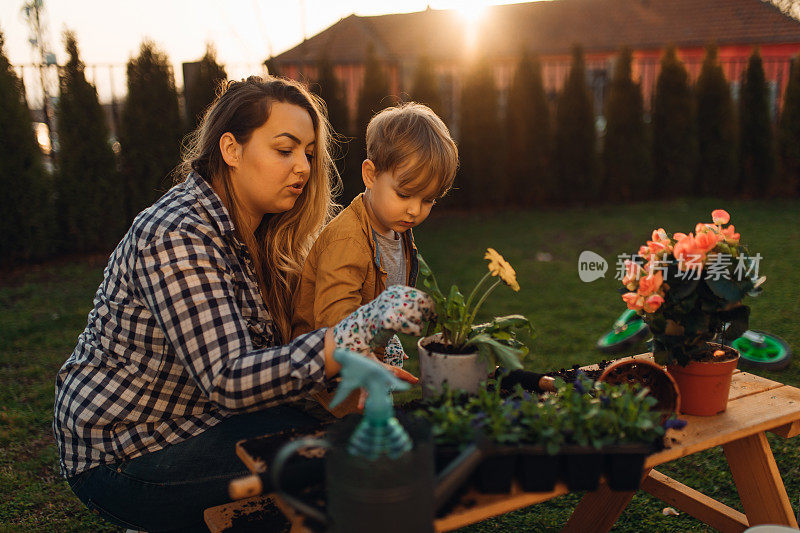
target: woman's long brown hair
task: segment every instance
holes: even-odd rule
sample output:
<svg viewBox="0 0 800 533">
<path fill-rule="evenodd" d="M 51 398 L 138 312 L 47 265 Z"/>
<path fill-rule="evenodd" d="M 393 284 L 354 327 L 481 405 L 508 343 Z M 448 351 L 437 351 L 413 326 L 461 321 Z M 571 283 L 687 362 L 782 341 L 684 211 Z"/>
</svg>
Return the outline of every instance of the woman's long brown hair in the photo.
<svg viewBox="0 0 800 533">
<path fill-rule="evenodd" d="M 223 191 L 222 199 L 232 219 L 238 235 L 247 247 L 252 258 L 261 294 L 284 342 L 289 342 L 291 331 L 292 295 L 297 285 L 303 264 L 313 242 L 319 232 L 335 213 L 336 206 L 332 195 L 340 189 L 341 183 L 330 154 L 331 132 L 326 116 L 324 102 L 295 81 L 282 78 L 253 76 L 241 81 L 230 81 L 222 85 L 218 97 L 206 112 L 200 125 L 188 139 L 184 152 L 181 174 L 184 179 L 190 171 L 195 171 L 217 190 Z M 220 136 L 229 131 L 240 145 L 247 143 L 255 129 L 263 125 L 269 119 L 271 106 L 275 102 L 289 103 L 305 109 L 311 117 L 315 132 L 315 142 L 309 180 L 292 208 L 285 212 L 265 216 L 254 234 L 244 230 L 242 210 L 232 187 L 229 169 L 222 156 L 219 146 Z"/>
</svg>

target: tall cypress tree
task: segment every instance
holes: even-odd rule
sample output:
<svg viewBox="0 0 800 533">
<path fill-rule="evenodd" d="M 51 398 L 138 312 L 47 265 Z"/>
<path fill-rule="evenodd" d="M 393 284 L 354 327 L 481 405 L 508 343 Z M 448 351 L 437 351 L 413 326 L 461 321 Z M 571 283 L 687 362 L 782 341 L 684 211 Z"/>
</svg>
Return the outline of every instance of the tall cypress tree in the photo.
<svg viewBox="0 0 800 533">
<path fill-rule="evenodd" d="M 181 121 L 179 113 L 178 98 L 173 75 L 167 56 L 156 48 L 152 41 L 144 41 L 138 57 L 130 59 L 127 65 L 128 94 L 122 114 L 120 133 L 120 140 L 122 148 L 122 165 L 125 187 L 126 211 L 129 220 L 156 200 L 171 185 L 170 174 L 179 161 L 179 145 L 181 134 Z"/>
<path fill-rule="evenodd" d="M 312 86 L 312 90 L 325 101 L 329 123 L 336 135 L 334 135 L 335 141 L 334 145 L 339 148 L 333 153 L 340 176 L 348 173 L 353 174 L 356 169 L 349 169 L 345 155 L 348 149 L 355 149 L 348 141 L 348 135 L 350 131 L 349 122 L 349 113 L 344 88 L 335 74 L 332 63 L 326 55 L 322 55 L 317 62 L 317 80 Z"/>
<path fill-rule="evenodd" d="M 438 82 L 432 62 L 427 55 L 423 55 L 419 59 L 416 67 L 412 90 L 410 95 L 412 100 L 426 105 L 432 109 L 438 116 L 444 120 L 450 118 L 444 116 L 443 104 Z"/>
<path fill-rule="evenodd" d="M 540 63 L 537 55 L 532 57 L 524 50 L 521 55 L 510 87 L 506 109 L 507 147 L 507 173 L 512 190 L 515 203 L 524 205 L 539 204 L 554 196 L 552 174 L 550 166 L 551 148 L 552 143 L 549 110 L 543 83 Z"/>
<path fill-rule="evenodd" d="M 650 161 L 644 118 L 643 101 L 640 85 L 632 80 L 632 51 L 628 48 L 623 48 L 619 54 L 606 102 L 606 112 L 607 126 L 603 152 L 604 168 L 604 196 L 609 199 L 626 201 L 636 198 L 642 198 L 649 192 L 651 184 Z"/>
<path fill-rule="evenodd" d="M 555 150 L 555 166 L 559 187 L 559 200 L 577 200 L 585 203 L 596 196 L 598 191 L 597 174 L 596 140 L 594 122 L 594 114 L 592 98 L 587 88 L 583 48 L 575 45 L 572 55 L 572 65 L 567 79 L 558 100 L 556 119 Z"/>
<path fill-rule="evenodd" d="M 327 55 L 323 55 L 317 62 L 317 80 L 312 86 L 313 91 L 324 100 L 326 104 L 328 119 L 335 132 L 345 135 L 349 133 L 349 113 L 344 88 L 342 84 L 335 74 L 333 66 Z"/>
<path fill-rule="evenodd" d="M 7 266 L 18 262 L 41 258 L 50 252 L 52 226 L 48 223 L 52 215 L 47 190 L 47 181 L 41 162 L 41 154 L 35 137 L 29 110 L 25 101 L 22 83 L 7 59 L 4 48 L 4 36 L 0 31 L 0 126 L 0 203 L 0 265 Z"/>
<path fill-rule="evenodd" d="M 661 60 L 653 106 L 653 158 L 655 186 L 661 196 L 692 194 L 696 155 L 696 134 L 692 93 L 687 72 L 683 63 L 678 59 L 676 50 L 672 45 L 665 52 Z"/>
<path fill-rule="evenodd" d="M 56 206 L 62 250 L 91 251 L 107 249 L 117 242 L 123 230 L 122 207 L 122 185 L 116 167 L 114 154 L 109 143 L 109 130 L 94 87 L 87 81 L 74 33 L 67 31 L 64 36 L 66 49 L 69 59 L 60 74 L 60 98 L 57 110 L 60 147 Z"/>
<path fill-rule="evenodd" d="M 783 99 L 783 106 L 778 129 L 778 141 L 780 160 L 780 180 L 775 189 L 775 193 L 790 196 L 800 195 L 800 56 L 796 56 L 791 63 L 790 74 Z"/>
<path fill-rule="evenodd" d="M 365 61 L 363 82 L 359 95 L 357 113 L 357 133 L 363 138 L 368 124 L 371 118 L 380 111 L 394 103 L 389 94 L 390 90 L 388 77 L 375 51 L 374 47 L 371 43 L 367 48 Z"/>
<path fill-rule="evenodd" d="M 348 201 L 364 189 L 361 174 L 361 163 L 366 157 L 366 142 L 365 138 L 367 125 L 372 117 L 384 108 L 394 104 L 395 100 L 389 97 L 390 88 L 388 77 L 380 61 L 377 56 L 373 45 L 369 44 L 366 51 L 363 82 L 359 95 L 356 119 L 355 146 L 348 151 L 347 172 L 343 179 L 344 190 L 342 201 Z"/>
<path fill-rule="evenodd" d="M 216 52 L 212 44 L 207 44 L 206 51 L 199 63 L 196 77 L 189 83 L 184 79 L 184 96 L 186 107 L 186 116 L 189 130 L 195 129 L 199 124 L 206 110 L 215 99 L 221 83 L 228 79 L 225 68 L 216 62 Z"/>
<path fill-rule="evenodd" d="M 743 74 L 740 96 L 740 185 L 740 191 L 749 196 L 763 196 L 771 191 L 774 168 L 774 148 L 771 116 L 769 106 L 768 88 L 759 51 L 755 49 L 749 59 L 747 68 Z"/>
<path fill-rule="evenodd" d="M 736 119 L 729 85 L 717 57 L 717 45 L 707 45 L 705 58 L 695 88 L 697 117 L 698 161 L 695 191 L 702 194 L 722 195 L 731 193 L 737 179 L 735 164 L 735 141 Z"/>
<path fill-rule="evenodd" d="M 463 84 L 460 109 L 460 153 L 461 165 L 459 171 L 459 188 L 453 198 L 472 206 L 482 205 L 492 207 L 506 203 L 512 192 L 503 175 L 502 132 L 500 124 L 498 94 L 490 62 L 485 57 L 481 57 L 470 67 Z"/>
</svg>

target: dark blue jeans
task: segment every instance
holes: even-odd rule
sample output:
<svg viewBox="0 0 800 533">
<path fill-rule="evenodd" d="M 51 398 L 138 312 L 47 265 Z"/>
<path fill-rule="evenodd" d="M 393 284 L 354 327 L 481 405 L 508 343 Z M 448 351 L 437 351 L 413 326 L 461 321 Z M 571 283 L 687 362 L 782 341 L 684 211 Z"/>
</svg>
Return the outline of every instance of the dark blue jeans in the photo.
<svg viewBox="0 0 800 533">
<path fill-rule="evenodd" d="M 316 424 L 316 419 L 304 412 L 287 406 L 279 406 L 264 411 L 233 416 L 201 434 L 174 445 L 124 462 L 97 466 L 68 479 L 71 488 L 85 505 L 108 521 L 125 528 L 153 531 L 207 531 L 203 519 L 203 509 L 229 502 L 228 482 L 249 473 L 235 453 L 235 443 L 240 440 L 291 428 L 303 428 Z"/>
</svg>

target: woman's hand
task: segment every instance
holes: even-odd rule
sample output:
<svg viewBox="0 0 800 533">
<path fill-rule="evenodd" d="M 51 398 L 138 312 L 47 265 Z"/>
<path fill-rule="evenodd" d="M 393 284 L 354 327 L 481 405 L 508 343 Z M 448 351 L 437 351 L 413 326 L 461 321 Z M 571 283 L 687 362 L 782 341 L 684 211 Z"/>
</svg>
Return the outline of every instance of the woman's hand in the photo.
<svg viewBox="0 0 800 533">
<path fill-rule="evenodd" d="M 421 336 L 423 324 L 435 317 L 434 302 L 426 293 L 410 287 L 394 285 L 383 292 L 373 301 L 360 307 L 334 327 L 334 335 L 337 348 L 343 348 L 366 355 L 371 351 L 378 349 L 385 348 L 394 333 L 402 333 L 414 336 Z"/>
</svg>

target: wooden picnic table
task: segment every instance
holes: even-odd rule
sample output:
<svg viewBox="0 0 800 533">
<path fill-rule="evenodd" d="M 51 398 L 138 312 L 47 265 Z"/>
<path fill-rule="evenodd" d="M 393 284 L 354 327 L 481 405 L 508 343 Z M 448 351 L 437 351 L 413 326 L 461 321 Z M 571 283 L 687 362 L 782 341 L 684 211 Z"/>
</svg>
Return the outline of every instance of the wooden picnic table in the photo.
<svg viewBox="0 0 800 533">
<path fill-rule="evenodd" d="M 742 531 L 750 526 L 761 524 L 777 524 L 798 527 L 797 522 L 766 436 L 768 431 L 787 439 L 800 434 L 800 389 L 737 370 L 733 377 L 727 410 L 721 414 L 709 417 L 680 415 L 689 422 L 684 430 L 669 430 L 669 447 L 647 458 L 641 489 L 722 532 Z M 737 511 L 657 471 L 656 466 L 720 445 L 725 453 L 745 514 Z M 491 495 L 470 491 L 448 515 L 434 520 L 435 531 L 451 531 L 495 516 L 543 502 L 568 493 L 567 487 L 559 482 L 553 491 L 545 493 L 523 493 L 515 482 L 509 494 Z M 608 531 L 631 500 L 635 492 L 613 492 L 602 481 L 598 490 L 586 494 L 575 509 L 563 531 Z M 252 458 L 237 444 L 237 454 L 254 473 L 263 472 L 265 466 Z M 294 526 L 292 531 L 304 531 L 295 514 L 290 513 Z M 652 358 L 651 354 L 641 354 L 632 358 Z"/>
</svg>

